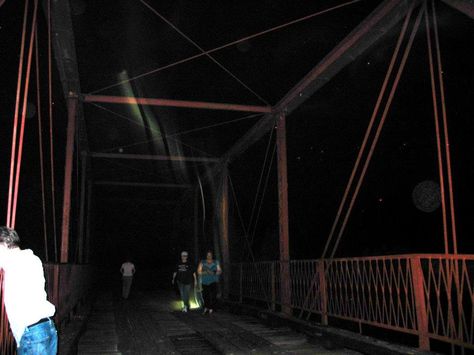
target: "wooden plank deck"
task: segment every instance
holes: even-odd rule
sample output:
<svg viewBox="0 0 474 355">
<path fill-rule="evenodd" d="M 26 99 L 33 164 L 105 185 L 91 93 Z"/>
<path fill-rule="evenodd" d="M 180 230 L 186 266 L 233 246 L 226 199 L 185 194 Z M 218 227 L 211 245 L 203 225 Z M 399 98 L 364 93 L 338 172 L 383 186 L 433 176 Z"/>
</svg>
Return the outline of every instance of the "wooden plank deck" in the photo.
<svg viewBox="0 0 474 355">
<path fill-rule="evenodd" d="M 86 328 L 78 343 L 78 354 L 104 354 L 224 354 L 359 354 L 347 349 L 329 351 L 320 345 L 309 342 L 306 336 L 286 327 L 273 328 L 260 323 L 258 319 L 248 316 L 239 316 L 222 311 L 218 311 L 211 315 L 202 315 L 197 309 L 185 314 L 176 309 L 178 305 L 176 295 L 169 291 L 154 291 L 135 292 L 129 300 L 123 300 L 109 292 L 100 294 L 87 321 Z"/>
</svg>

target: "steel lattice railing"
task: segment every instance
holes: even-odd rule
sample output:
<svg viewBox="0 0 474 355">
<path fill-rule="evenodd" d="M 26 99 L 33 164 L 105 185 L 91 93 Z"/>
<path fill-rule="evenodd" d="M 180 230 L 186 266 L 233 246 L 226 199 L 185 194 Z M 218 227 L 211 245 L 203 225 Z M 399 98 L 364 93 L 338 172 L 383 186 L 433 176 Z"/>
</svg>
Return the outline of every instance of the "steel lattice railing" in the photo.
<svg viewBox="0 0 474 355">
<path fill-rule="evenodd" d="M 401 257 L 385 258 L 343 259 L 330 262 L 325 262 L 328 311 L 328 315 L 385 327 L 397 330 L 402 329 L 407 332 L 414 332 L 416 328 L 416 316 L 415 299 L 413 291 L 410 263 L 408 259 Z"/>
<path fill-rule="evenodd" d="M 314 314 L 321 316 L 321 323 L 326 324 L 330 318 L 342 319 L 419 336 L 419 348 L 429 349 L 431 338 L 474 350 L 474 255 L 417 254 L 409 255 L 313 260 L 294 260 L 289 262 L 291 295 L 291 304 L 281 304 L 280 272 L 283 265 L 281 261 L 231 264 L 230 294 L 242 301 L 246 299 L 264 301 L 274 309 L 277 305 L 289 307 L 301 317 Z"/>
<path fill-rule="evenodd" d="M 452 343 L 459 345 L 470 344 L 470 348 L 474 348 L 474 256 L 429 256 L 431 257 L 421 258 L 421 263 L 425 277 L 423 287 L 427 305 L 426 309 L 428 333 L 430 337 L 441 340 L 450 339 Z"/>
</svg>

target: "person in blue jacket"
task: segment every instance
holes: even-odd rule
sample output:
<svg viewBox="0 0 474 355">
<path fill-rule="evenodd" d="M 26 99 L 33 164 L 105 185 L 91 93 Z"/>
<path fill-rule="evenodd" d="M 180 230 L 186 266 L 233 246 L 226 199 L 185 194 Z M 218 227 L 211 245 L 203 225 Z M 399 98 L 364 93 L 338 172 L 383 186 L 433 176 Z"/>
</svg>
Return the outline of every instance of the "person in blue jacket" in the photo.
<svg viewBox="0 0 474 355">
<path fill-rule="evenodd" d="M 200 262 L 198 268 L 198 273 L 201 277 L 203 297 L 204 299 L 204 310 L 203 314 L 212 314 L 215 308 L 217 295 L 217 284 L 219 280 L 222 270 L 218 261 L 214 259 L 213 252 L 209 250 L 206 255 L 206 259 Z"/>
</svg>

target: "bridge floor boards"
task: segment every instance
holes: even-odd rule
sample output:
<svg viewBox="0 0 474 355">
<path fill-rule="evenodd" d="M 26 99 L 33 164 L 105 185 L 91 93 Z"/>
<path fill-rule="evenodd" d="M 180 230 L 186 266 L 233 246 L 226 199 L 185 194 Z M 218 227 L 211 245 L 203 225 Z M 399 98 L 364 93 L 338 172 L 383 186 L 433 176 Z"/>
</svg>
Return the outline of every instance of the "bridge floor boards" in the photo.
<svg viewBox="0 0 474 355">
<path fill-rule="evenodd" d="M 286 327 L 271 328 L 260 323 L 257 319 L 247 316 L 239 316 L 222 311 L 215 312 L 211 315 L 203 315 L 196 309 L 185 314 L 175 309 L 177 305 L 175 294 L 167 291 L 154 291 L 142 292 L 136 291 L 130 299 L 124 300 L 110 293 L 104 293 L 99 296 L 87 321 L 86 328 L 78 343 L 78 354 L 102 355 L 122 354 L 126 355 L 171 354 L 311 354 L 359 354 L 346 349 L 338 350 L 328 350 L 319 345 L 308 341 L 307 337 Z"/>
</svg>

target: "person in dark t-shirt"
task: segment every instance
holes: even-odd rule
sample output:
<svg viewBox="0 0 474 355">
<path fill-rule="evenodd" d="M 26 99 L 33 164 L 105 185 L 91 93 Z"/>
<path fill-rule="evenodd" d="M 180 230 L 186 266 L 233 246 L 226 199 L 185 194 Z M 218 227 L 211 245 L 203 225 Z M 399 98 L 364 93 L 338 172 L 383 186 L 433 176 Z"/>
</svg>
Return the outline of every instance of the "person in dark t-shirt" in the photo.
<svg viewBox="0 0 474 355">
<path fill-rule="evenodd" d="M 181 251 L 181 260 L 177 265 L 175 270 L 173 274 L 172 282 L 173 286 L 176 280 L 178 286 L 181 298 L 183 302 L 183 307 L 182 311 L 186 312 L 190 309 L 189 298 L 190 292 L 193 281 L 195 286 L 197 282 L 194 266 L 188 262 L 188 253 L 185 251 Z"/>
</svg>

